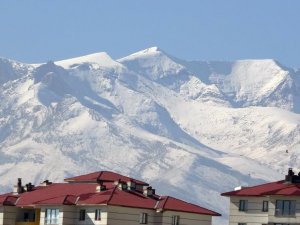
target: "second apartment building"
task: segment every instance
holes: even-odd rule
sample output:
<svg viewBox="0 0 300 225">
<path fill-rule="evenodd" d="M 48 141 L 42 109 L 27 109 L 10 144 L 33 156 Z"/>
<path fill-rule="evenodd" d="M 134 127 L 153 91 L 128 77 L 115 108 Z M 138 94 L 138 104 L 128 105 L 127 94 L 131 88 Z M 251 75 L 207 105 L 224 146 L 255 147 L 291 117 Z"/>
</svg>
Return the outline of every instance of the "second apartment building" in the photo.
<svg viewBox="0 0 300 225">
<path fill-rule="evenodd" d="M 230 210 L 229 225 L 300 225 L 300 173 L 296 176 L 290 168 L 284 180 L 273 182 L 251 187 L 238 188 L 233 191 L 221 194 L 224 196 L 230 197 Z"/>
</svg>

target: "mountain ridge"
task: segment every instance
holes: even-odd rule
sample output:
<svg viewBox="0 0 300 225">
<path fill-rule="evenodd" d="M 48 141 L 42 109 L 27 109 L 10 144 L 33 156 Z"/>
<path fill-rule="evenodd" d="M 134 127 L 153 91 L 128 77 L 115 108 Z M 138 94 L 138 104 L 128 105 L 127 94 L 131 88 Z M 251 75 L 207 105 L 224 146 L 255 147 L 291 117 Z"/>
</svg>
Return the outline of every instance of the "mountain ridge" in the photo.
<svg viewBox="0 0 300 225">
<path fill-rule="evenodd" d="M 263 61 L 209 62 L 188 62 L 171 56 L 155 47 L 115 60 L 104 53 L 97 53 L 66 60 L 41 64 L 26 64 L 0 59 L 0 97 L 2 101 L 0 108 L 0 176 L 2 182 L 0 190 L 8 192 L 18 176 L 35 183 L 47 179 L 60 182 L 65 177 L 98 170 L 111 170 L 142 179 L 159 186 L 163 194 L 174 195 L 221 212 L 225 216 L 213 223 L 224 224 L 227 219 L 227 200 L 218 194 L 236 186 L 251 185 L 282 178 L 288 167 L 300 168 L 299 159 L 300 136 L 299 93 L 299 73 L 272 60 Z"/>
</svg>

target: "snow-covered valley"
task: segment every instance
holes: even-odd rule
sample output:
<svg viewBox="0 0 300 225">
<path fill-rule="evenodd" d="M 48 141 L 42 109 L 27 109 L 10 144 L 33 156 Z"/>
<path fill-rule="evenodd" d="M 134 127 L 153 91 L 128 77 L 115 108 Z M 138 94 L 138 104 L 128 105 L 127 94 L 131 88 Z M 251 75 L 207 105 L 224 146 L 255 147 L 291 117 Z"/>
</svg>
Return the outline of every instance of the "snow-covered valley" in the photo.
<svg viewBox="0 0 300 225">
<path fill-rule="evenodd" d="M 283 66 L 274 60 L 242 60 L 231 62 L 184 61 L 169 55 L 158 48 L 153 47 L 116 60 L 105 53 L 97 53 L 77 58 L 42 64 L 27 64 L 0 58 L 0 192 L 11 190 L 18 177 L 22 177 L 25 181 L 37 183 L 43 180 L 61 181 L 66 177 L 99 170 L 111 170 L 148 181 L 162 194 L 173 195 L 194 203 L 200 204 L 223 214 L 214 224 L 225 224 L 227 219 L 228 200 L 219 194 L 239 186 L 243 186 L 281 179 L 289 167 L 300 169 L 300 72 Z"/>
</svg>

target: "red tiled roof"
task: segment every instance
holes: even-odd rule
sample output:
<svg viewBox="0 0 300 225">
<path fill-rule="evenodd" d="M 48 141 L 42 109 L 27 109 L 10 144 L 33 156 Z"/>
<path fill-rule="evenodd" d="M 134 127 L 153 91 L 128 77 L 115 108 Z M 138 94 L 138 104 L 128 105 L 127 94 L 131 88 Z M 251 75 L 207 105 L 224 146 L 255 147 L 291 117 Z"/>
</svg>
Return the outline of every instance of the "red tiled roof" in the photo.
<svg viewBox="0 0 300 225">
<path fill-rule="evenodd" d="M 17 203 L 17 206 L 34 205 L 62 205 L 67 204 L 88 205 L 104 204 L 124 206 L 132 207 L 147 208 L 155 208 L 156 200 L 145 196 L 141 193 L 132 191 L 125 191 L 119 190 L 116 186 L 111 183 L 105 183 L 107 190 L 99 192 L 96 192 L 96 186 L 99 184 L 87 183 L 55 183 L 45 187 L 37 187 L 34 191 L 28 192 L 21 194 Z"/>
<path fill-rule="evenodd" d="M 241 188 L 243 189 L 224 193 L 223 192 L 222 196 L 260 196 L 273 195 L 294 196 L 300 196 L 300 184 L 298 183 L 286 183 L 284 180 L 265 184 L 264 184 L 251 187 Z"/>
<path fill-rule="evenodd" d="M 34 187 L 32 191 L 23 193 L 18 195 L 14 195 L 8 194 L 0 196 L 0 205 L 8 204 L 20 207 L 28 206 L 51 205 L 111 205 L 158 210 L 157 209 L 185 212 L 215 216 L 221 215 L 220 214 L 190 203 L 171 197 L 162 197 L 155 195 L 149 197 L 144 195 L 141 191 L 135 190 L 120 190 L 117 185 L 115 185 L 113 181 L 118 180 L 125 182 L 130 180 L 137 181 L 133 179 L 117 174 L 109 172 L 99 172 L 91 174 L 85 175 L 73 178 L 66 179 L 66 181 L 72 180 L 70 183 L 53 183 L 46 186 L 42 186 Z M 99 176 L 106 189 L 99 192 L 95 190 L 99 184 L 93 181 L 99 180 Z M 147 184 L 141 181 L 138 181 L 140 184 Z"/>
<path fill-rule="evenodd" d="M 100 195 L 96 191 L 96 186 L 99 184 L 93 183 L 54 183 L 47 186 L 40 186 L 36 188 L 32 191 L 21 194 L 19 199 L 17 203 L 18 206 L 33 205 L 61 205 L 66 204 L 75 203 L 78 197 L 81 197 L 87 201 L 89 198 L 94 197 L 94 199 L 96 194 Z M 101 198 L 105 197 L 101 194 Z M 79 198 L 79 202 L 83 202 Z"/>
<path fill-rule="evenodd" d="M 130 191 L 125 191 L 125 192 L 118 189 L 115 189 L 115 190 L 111 198 L 108 203 L 110 205 L 116 205 L 121 206 L 132 207 L 141 208 L 154 209 L 157 199 L 147 197 L 142 194 L 142 193 Z"/>
<path fill-rule="evenodd" d="M 137 184 L 144 185 L 149 185 L 148 183 L 125 176 L 109 171 L 98 171 L 100 172 L 96 172 L 79 176 L 68 178 L 64 180 L 67 182 L 96 182 L 100 181 L 107 182 L 113 182 L 119 180 L 123 182 L 133 181 Z"/>
<path fill-rule="evenodd" d="M 221 216 L 221 214 L 215 212 L 199 206 L 194 204 L 189 203 L 175 198 L 168 196 L 164 196 L 166 197 L 161 197 L 161 200 L 157 207 L 155 208 L 165 210 L 176 211 L 192 213 L 202 214 L 214 216 Z"/>
</svg>

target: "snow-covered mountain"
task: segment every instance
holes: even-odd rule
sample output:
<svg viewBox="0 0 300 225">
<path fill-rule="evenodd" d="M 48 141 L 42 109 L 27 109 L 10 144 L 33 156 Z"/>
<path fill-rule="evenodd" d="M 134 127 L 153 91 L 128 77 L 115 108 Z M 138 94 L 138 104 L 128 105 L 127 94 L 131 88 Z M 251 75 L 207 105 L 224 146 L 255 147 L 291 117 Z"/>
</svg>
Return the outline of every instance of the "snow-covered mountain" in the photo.
<svg viewBox="0 0 300 225">
<path fill-rule="evenodd" d="M 218 195 L 241 185 L 249 185 L 282 178 L 288 167 L 300 168 L 300 72 L 283 66 L 273 60 L 244 60 L 229 62 L 184 61 L 169 55 L 158 48 L 153 47 L 116 60 L 105 53 L 98 53 L 72 59 L 31 65 L 0 58 L 0 191 L 9 191 L 18 177 L 37 183 L 46 179 L 60 181 L 65 177 L 98 170 L 111 170 L 148 181 L 163 194 L 171 194 L 223 213 L 224 217 L 217 220 L 215 224 L 226 223 L 228 200 Z"/>
</svg>

